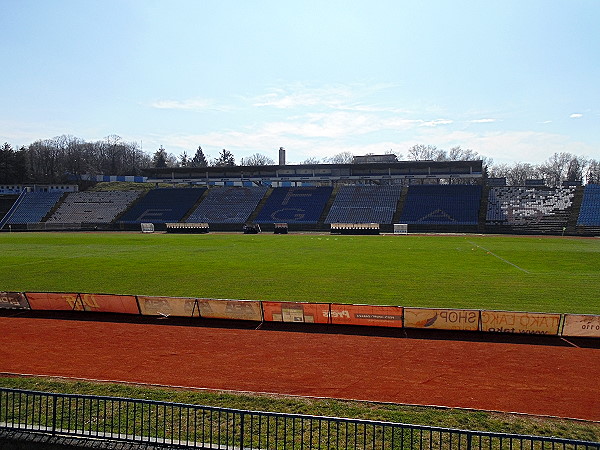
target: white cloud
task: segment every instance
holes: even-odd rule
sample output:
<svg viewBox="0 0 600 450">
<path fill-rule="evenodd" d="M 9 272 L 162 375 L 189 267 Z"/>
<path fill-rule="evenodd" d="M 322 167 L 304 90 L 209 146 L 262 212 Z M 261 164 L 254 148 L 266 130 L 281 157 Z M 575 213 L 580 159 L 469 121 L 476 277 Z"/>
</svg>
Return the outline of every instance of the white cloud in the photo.
<svg viewBox="0 0 600 450">
<path fill-rule="evenodd" d="M 442 125 L 449 125 L 453 123 L 454 122 L 453 120 L 445 119 L 434 119 L 436 120 L 424 121 L 420 121 L 420 125 L 422 126 L 429 127 L 436 127 Z"/>
<path fill-rule="evenodd" d="M 272 88 L 268 93 L 250 99 L 252 106 L 261 107 L 271 107 L 279 109 L 289 109 L 310 107 L 314 109 L 318 108 L 366 112 L 377 112 L 406 113 L 406 111 L 396 107 L 384 106 L 375 104 L 365 103 L 363 99 L 369 99 L 372 95 L 394 87 L 390 84 L 379 84 L 371 85 L 361 84 L 335 85 L 320 87 L 311 87 L 301 83 L 295 83 L 284 87 Z"/>
<path fill-rule="evenodd" d="M 476 119 L 468 121 L 471 123 L 492 123 L 497 122 L 497 119 L 489 118 L 483 118 L 481 119 Z"/>
<path fill-rule="evenodd" d="M 574 113 L 570 115 L 570 118 L 575 119 L 577 119 L 583 117 L 583 114 L 579 113 Z"/>
<path fill-rule="evenodd" d="M 222 105 L 217 105 L 213 100 L 207 99 L 197 99 L 173 100 L 158 100 L 151 103 L 151 107 L 156 109 L 171 110 L 198 111 L 214 110 L 215 111 L 228 111 L 234 108 L 230 106 Z"/>
<path fill-rule="evenodd" d="M 65 134 L 65 129 L 68 129 L 66 125 L 61 123 L 55 123 L 49 120 L 47 123 L 21 122 L 9 120 L 2 120 L 0 123 L 0 140 L 2 143 L 7 142 L 15 148 L 25 145 L 28 145 L 38 140 L 48 139 Z"/>
<path fill-rule="evenodd" d="M 525 162 L 536 164 L 543 162 L 554 153 L 567 152 L 578 155 L 591 156 L 598 152 L 593 146 L 579 141 L 574 141 L 568 136 L 560 134 L 529 131 L 504 131 L 484 133 L 478 133 L 463 131 L 453 131 L 446 133 L 440 129 L 421 135 L 421 142 L 431 143 L 440 148 L 448 149 L 456 145 L 476 151 L 483 156 L 491 157 L 495 163 L 502 163 Z"/>
</svg>

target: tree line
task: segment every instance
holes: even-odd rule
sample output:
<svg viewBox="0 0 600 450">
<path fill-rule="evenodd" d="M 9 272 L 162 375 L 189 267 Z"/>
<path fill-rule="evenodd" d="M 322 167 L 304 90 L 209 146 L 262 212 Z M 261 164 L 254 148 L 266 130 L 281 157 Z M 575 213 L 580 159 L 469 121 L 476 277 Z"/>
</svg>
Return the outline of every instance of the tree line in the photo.
<svg viewBox="0 0 600 450">
<path fill-rule="evenodd" d="M 162 146 L 152 154 L 145 153 L 137 142 L 128 142 L 115 135 L 108 136 L 102 140 L 90 142 L 71 136 L 64 135 L 49 139 L 36 141 L 29 145 L 16 149 L 6 142 L 0 148 L 0 183 L 6 184 L 49 183 L 63 183 L 78 179 L 83 174 L 96 175 L 139 176 L 145 168 L 189 167 L 193 168 L 234 166 L 238 165 L 232 152 L 224 149 L 214 158 L 208 158 L 200 145 L 190 157 L 185 151 L 179 157 L 169 153 Z M 418 144 L 407 149 L 406 160 L 419 161 L 438 161 L 483 160 L 484 176 L 506 178 L 508 185 L 523 185 L 527 179 L 543 179 L 548 186 L 557 186 L 566 181 L 594 184 L 600 183 L 600 161 L 565 152 L 556 153 L 540 164 L 521 163 L 507 164 L 495 164 L 491 158 L 480 155 L 475 151 L 457 146 L 445 151 L 432 145 Z M 351 152 L 341 152 L 333 156 L 320 159 L 313 157 L 305 160 L 300 164 L 348 164 L 353 162 L 354 156 Z M 239 166 L 273 165 L 276 161 L 265 155 L 256 153 L 240 159 Z M 403 160 L 403 154 L 390 150 L 385 154 L 394 154 L 398 160 Z"/>
</svg>

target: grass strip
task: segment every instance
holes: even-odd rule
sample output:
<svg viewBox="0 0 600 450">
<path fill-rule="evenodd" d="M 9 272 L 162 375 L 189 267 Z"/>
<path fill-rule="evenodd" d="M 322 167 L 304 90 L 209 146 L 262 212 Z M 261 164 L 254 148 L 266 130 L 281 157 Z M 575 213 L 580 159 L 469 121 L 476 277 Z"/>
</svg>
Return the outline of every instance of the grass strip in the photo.
<svg viewBox="0 0 600 450">
<path fill-rule="evenodd" d="M 20 377 L 0 376 L 0 383 L 2 387 L 46 392 L 132 398 L 258 411 L 264 411 L 334 417 L 362 419 L 470 430 L 531 435 L 591 441 L 600 441 L 600 423 L 556 418 L 445 408 L 439 408 L 378 403 L 265 395 L 256 395 L 163 388 L 124 384 L 98 383 L 42 377 Z"/>
</svg>

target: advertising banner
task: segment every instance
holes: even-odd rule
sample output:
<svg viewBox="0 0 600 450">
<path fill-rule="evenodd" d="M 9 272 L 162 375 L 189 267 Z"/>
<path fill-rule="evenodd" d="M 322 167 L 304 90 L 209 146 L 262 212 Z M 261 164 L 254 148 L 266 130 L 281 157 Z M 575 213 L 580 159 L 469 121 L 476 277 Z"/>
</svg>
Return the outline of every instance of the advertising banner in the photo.
<svg viewBox="0 0 600 450">
<path fill-rule="evenodd" d="M 0 292 L 0 309 L 30 309 L 26 298 L 23 293 L 17 292 Z"/>
<path fill-rule="evenodd" d="M 475 331 L 479 330 L 479 310 L 473 310 L 444 309 L 424 308 L 412 308 L 404 307 L 404 326 L 407 328 L 421 328 L 451 330 L 460 330 Z"/>
<path fill-rule="evenodd" d="M 205 318 L 220 319 L 244 320 L 253 321 L 262 321 L 262 310 L 260 301 L 228 300 L 206 299 L 198 299 L 198 303 L 201 317 Z"/>
<path fill-rule="evenodd" d="M 265 321 L 307 323 L 331 323 L 330 318 L 330 304 L 324 303 L 306 303 L 284 302 L 262 302 Z"/>
<path fill-rule="evenodd" d="M 62 311 L 76 310 L 83 311 L 83 306 L 79 298 L 79 294 L 75 293 L 38 293 L 26 292 L 25 294 L 32 310 L 53 310 Z"/>
<path fill-rule="evenodd" d="M 177 298 L 167 297 L 145 296 L 138 296 L 139 307 L 142 315 L 164 316 L 191 317 L 199 317 L 199 307 L 195 298 Z"/>
<path fill-rule="evenodd" d="M 403 307 L 393 306 L 350 305 L 340 304 L 331 304 L 329 314 L 331 319 L 331 323 L 336 324 L 358 325 L 373 326 L 394 327 L 403 328 Z"/>
<path fill-rule="evenodd" d="M 561 314 L 555 314 L 504 311 L 481 311 L 481 330 L 487 332 L 497 332 L 512 333 L 531 334 L 558 335 Z"/>
<path fill-rule="evenodd" d="M 600 316 L 594 315 L 572 314 L 564 314 L 564 324 L 562 332 L 562 336 L 585 337 L 589 337 L 600 338 Z"/>
<path fill-rule="evenodd" d="M 76 301 L 74 309 L 78 311 L 104 312 L 132 314 L 139 314 L 139 312 L 136 301 L 134 296 L 124 295 L 100 294 L 79 294 L 79 297 Z"/>
</svg>

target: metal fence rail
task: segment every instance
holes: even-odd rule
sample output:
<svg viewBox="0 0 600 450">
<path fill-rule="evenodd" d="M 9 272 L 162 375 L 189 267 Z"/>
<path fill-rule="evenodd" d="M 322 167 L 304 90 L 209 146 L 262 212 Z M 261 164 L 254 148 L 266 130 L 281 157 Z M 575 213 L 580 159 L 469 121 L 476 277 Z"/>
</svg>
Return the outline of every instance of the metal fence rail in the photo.
<svg viewBox="0 0 600 450">
<path fill-rule="evenodd" d="M 587 442 L 564 439 L 482 432 L 362 420 L 250 411 L 144 400 L 82 395 L 58 394 L 0 388 L 0 428 L 82 437 L 90 437 L 133 442 L 172 445 L 203 449 L 262 449 L 305 450 L 314 449 L 378 450 L 406 449 L 525 450 L 549 449 L 556 450 L 600 450 L 600 442 Z"/>
</svg>

